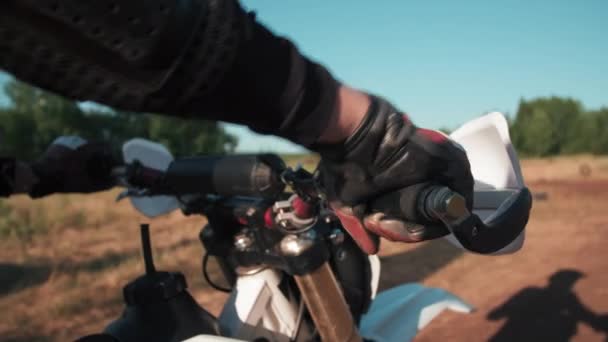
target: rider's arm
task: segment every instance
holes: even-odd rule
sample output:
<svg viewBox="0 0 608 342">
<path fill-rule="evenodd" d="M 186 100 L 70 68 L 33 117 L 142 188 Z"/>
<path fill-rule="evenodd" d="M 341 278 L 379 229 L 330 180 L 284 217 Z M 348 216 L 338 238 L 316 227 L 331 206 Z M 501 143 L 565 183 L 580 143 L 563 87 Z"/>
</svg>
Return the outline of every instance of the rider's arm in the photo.
<svg viewBox="0 0 608 342">
<path fill-rule="evenodd" d="M 0 67 L 27 82 L 74 99 L 94 101 L 122 109 L 225 121 L 244 124 L 259 132 L 279 135 L 306 146 L 316 142 L 333 117 L 339 85 L 326 68 L 303 56 L 292 42 L 274 34 L 259 23 L 234 0 L 150 1 L 125 0 L 84 2 L 79 0 L 45 1 L 34 0 L 0 0 Z"/>
<path fill-rule="evenodd" d="M 319 142 L 324 143 L 333 143 L 342 141 L 349 137 L 358 127 L 370 106 L 370 99 L 368 95 L 360 91 L 356 90 L 342 84 L 338 91 L 338 97 L 335 109 L 329 119 L 326 128 L 319 138 Z"/>
</svg>

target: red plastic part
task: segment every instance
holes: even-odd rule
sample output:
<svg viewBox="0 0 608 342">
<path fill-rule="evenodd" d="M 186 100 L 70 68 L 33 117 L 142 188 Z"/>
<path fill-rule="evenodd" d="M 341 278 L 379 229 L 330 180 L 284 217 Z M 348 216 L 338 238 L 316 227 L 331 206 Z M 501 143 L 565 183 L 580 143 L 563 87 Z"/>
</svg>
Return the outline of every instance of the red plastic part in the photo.
<svg viewBox="0 0 608 342">
<path fill-rule="evenodd" d="M 312 209 L 311 205 L 302 200 L 300 197 L 297 197 L 293 200 L 292 205 L 293 209 L 296 216 L 300 218 L 305 219 L 310 218 L 312 215 Z"/>
<path fill-rule="evenodd" d="M 273 228 L 274 226 L 274 218 L 272 210 L 272 208 L 270 207 L 265 211 L 264 216 L 265 227 L 269 228 Z"/>
</svg>

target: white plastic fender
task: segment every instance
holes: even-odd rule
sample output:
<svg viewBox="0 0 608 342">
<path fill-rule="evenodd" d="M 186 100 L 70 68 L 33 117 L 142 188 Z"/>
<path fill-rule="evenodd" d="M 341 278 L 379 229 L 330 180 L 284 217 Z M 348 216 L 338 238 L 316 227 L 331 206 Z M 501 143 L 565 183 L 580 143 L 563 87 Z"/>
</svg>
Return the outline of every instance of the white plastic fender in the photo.
<svg viewBox="0 0 608 342">
<path fill-rule="evenodd" d="M 416 336 L 417 332 L 426 326 L 429 322 L 447 308 L 459 312 L 467 313 L 472 312 L 473 307 L 452 294 L 442 289 L 425 287 L 419 284 L 413 283 L 399 286 L 379 293 L 372 303 L 367 313 L 362 317 L 359 330 L 362 337 L 377 342 L 398 342 L 410 341 Z"/>
<path fill-rule="evenodd" d="M 371 281 L 370 279 L 371 287 L 371 298 L 372 300 L 376 297 L 379 285 L 380 276 L 381 270 L 381 264 L 380 259 L 376 254 L 367 256 L 370 262 L 371 274 Z"/>
<path fill-rule="evenodd" d="M 290 342 L 298 335 L 300 341 L 306 341 L 307 337 L 305 327 L 298 324 L 303 312 L 303 303 L 298 303 L 292 298 L 286 297 L 279 287 L 282 276 L 280 272 L 272 269 L 267 269 L 251 275 L 239 276 L 235 286 L 222 311 L 218 318 L 222 335 L 247 340 L 263 337 L 272 342 Z"/>
</svg>

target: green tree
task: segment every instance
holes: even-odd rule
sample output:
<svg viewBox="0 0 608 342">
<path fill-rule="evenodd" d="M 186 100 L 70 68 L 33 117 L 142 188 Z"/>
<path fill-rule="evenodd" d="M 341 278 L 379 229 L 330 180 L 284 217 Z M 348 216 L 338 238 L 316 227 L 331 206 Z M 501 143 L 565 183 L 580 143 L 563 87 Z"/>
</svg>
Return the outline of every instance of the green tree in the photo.
<svg viewBox="0 0 608 342">
<path fill-rule="evenodd" d="M 608 154 L 608 108 L 603 108 L 599 110 L 590 112 L 588 114 L 586 130 L 580 133 L 584 135 L 588 145 L 588 152 L 596 154 Z"/>
<path fill-rule="evenodd" d="M 9 81 L 5 87 L 5 92 L 9 100 L 9 107 L 0 108 L 0 152 L 4 155 L 12 155 L 22 159 L 30 160 L 39 156 L 56 137 L 63 135 L 78 135 L 90 140 L 101 140 L 110 142 L 118 149 L 123 142 L 134 137 L 140 137 L 163 143 L 176 155 L 190 155 L 206 153 L 222 153 L 233 152 L 237 142 L 236 138 L 228 134 L 219 123 L 200 120 L 188 120 L 158 115 L 98 109 L 94 107 L 85 111 L 78 103 L 17 81 Z"/>
<path fill-rule="evenodd" d="M 583 107 L 580 102 L 570 98 L 550 97 L 548 98 L 539 98 L 528 101 L 521 99 L 519 105 L 518 110 L 511 127 L 512 140 L 517 149 L 523 154 L 542 156 L 555 155 L 578 149 L 580 144 L 577 140 L 580 139 L 580 129 L 586 124 L 582 123 L 584 112 Z"/>
<path fill-rule="evenodd" d="M 559 151 L 559 136 L 557 132 L 557 127 L 552 122 L 551 116 L 545 110 L 538 108 L 534 108 L 531 115 L 530 119 L 527 124 L 526 130 L 527 136 L 525 140 L 525 150 L 530 154 L 536 156 L 547 156 L 555 154 Z"/>
<path fill-rule="evenodd" d="M 187 120 L 157 115 L 148 115 L 149 125 L 148 138 L 166 145 L 175 155 L 187 155 L 204 154 L 222 152 L 233 152 L 237 142 L 236 138 L 227 134 L 217 134 L 224 131 L 217 122 Z"/>
</svg>

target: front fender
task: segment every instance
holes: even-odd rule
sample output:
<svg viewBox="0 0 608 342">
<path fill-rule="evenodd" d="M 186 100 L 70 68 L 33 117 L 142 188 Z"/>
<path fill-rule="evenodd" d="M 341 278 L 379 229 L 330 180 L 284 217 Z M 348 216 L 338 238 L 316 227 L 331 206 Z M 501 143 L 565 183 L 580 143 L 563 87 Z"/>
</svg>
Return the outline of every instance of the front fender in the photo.
<svg viewBox="0 0 608 342">
<path fill-rule="evenodd" d="M 427 325 L 445 309 L 466 313 L 472 312 L 473 307 L 454 295 L 442 289 L 425 287 L 420 284 L 412 283 L 399 286 L 379 293 L 372 303 L 367 313 L 362 317 L 360 327 L 360 335 L 366 339 L 376 342 L 409 341 L 416 337 L 417 332 Z"/>
</svg>

